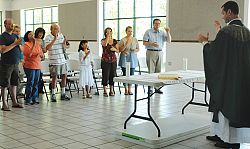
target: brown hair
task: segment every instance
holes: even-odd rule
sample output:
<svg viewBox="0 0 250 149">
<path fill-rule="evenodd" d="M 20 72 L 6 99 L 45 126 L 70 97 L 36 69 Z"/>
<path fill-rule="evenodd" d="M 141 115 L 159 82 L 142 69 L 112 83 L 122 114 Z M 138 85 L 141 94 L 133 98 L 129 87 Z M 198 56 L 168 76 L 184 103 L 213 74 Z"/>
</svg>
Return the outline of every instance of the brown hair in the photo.
<svg viewBox="0 0 250 149">
<path fill-rule="evenodd" d="M 132 29 L 132 27 L 131 26 L 127 26 L 125 30 L 126 32 L 128 29 Z"/>
<path fill-rule="evenodd" d="M 106 35 L 108 30 L 112 30 L 111 31 L 113 30 L 109 27 L 107 27 L 106 29 L 105 27 L 104 34 L 105 38 L 107 35 Z"/>
</svg>

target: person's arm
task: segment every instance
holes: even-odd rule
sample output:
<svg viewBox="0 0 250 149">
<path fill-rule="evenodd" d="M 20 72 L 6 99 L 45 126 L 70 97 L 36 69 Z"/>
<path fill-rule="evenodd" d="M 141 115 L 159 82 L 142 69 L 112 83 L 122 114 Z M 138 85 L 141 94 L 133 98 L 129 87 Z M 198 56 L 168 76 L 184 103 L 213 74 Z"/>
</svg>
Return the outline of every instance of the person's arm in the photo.
<svg viewBox="0 0 250 149">
<path fill-rule="evenodd" d="M 46 45 L 46 51 L 47 51 L 52 48 L 53 45 L 57 39 L 58 35 L 59 34 L 55 35 L 53 40 L 49 43 Z"/>
<path fill-rule="evenodd" d="M 219 32 L 221 28 L 221 25 L 219 21 L 214 21 L 214 25 L 217 32 Z"/>
<path fill-rule="evenodd" d="M 83 56 L 84 56 L 82 51 L 79 51 L 79 61 L 82 62 L 83 60 Z"/>
<path fill-rule="evenodd" d="M 113 47 L 109 50 L 119 53 L 119 46 L 116 40 L 112 41 L 117 43 L 114 45 L 116 46 L 111 46 Z"/>
<path fill-rule="evenodd" d="M 157 47 L 158 46 L 157 42 L 150 42 L 149 39 L 150 38 L 149 35 L 149 31 L 146 31 L 143 37 L 143 45 L 146 46 L 152 46 Z"/>
<path fill-rule="evenodd" d="M 135 37 L 136 43 L 135 41 L 136 45 L 136 49 L 133 51 L 138 52 L 139 52 L 139 43 L 137 39 Z"/>
<path fill-rule="evenodd" d="M 83 59 L 84 61 L 90 53 L 90 50 L 86 50 L 85 52 L 84 50 L 85 55 Z"/>
<path fill-rule="evenodd" d="M 167 36 L 166 36 L 168 44 L 169 42 L 170 44 L 172 40 L 170 32 L 170 28 L 169 27 L 165 27 L 165 29 Z"/>
<path fill-rule="evenodd" d="M 3 53 L 9 52 L 11 50 L 16 46 L 21 44 L 22 40 L 21 38 L 17 39 L 13 42 L 13 43 L 8 46 L 4 45 L 0 45 L 0 52 Z"/>
<path fill-rule="evenodd" d="M 126 47 L 124 44 L 124 42 L 125 41 L 121 40 L 119 45 L 119 49 L 121 53 L 122 52 L 125 51 Z"/>
</svg>

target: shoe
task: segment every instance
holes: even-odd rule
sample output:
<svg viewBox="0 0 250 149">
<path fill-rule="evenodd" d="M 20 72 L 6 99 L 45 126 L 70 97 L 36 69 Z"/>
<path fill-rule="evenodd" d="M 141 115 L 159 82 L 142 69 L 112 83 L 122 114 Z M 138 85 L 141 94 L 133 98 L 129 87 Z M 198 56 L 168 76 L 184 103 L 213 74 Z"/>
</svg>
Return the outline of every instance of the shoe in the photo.
<svg viewBox="0 0 250 149">
<path fill-rule="evenodd" d="M 51 97 L 51 102 L 56 102 L 56 98 L 55 94 L 52 94 Z"/>
<path fill-rule="evenodd" d="M 22 105 L 18 104 L 16 105 L 11 106 L 14 108 L 24 108 Z"/>
<path fill-rule="evenodd" d="M 133 93 L 131 92 L 127 93 L 130 95 L 133 95 Z"/>
<path fill-rule="evenodd" d="M 82 99 L 85 99 L 86 97 L 83 93 Z"/>
<path fill-rule="evenodd" d="M 218 142 L 225 142 L 221 140 L 220 137 L 219 138 L 216 134 L 215 136 L 206 136 L 206 139 L 211 141 Z"/>
<path fill-rule="evenodd" d="M 3 111 L 12 111 L 8 108 L 6 109 L 2 108 L 0 109 Z"/>
<path fill-rule="evenodd" d="M 33 105 L 35 103 L 31 102 L 25 102 L 25 105 Z"/>
<path fill-rule="evenodd" d="M 85 97 L 90 98 L 91 98 L 93 97 L 89 94 Z"/>
<path fill-rule="evenodd" d="M 240 147 L 240 143 L 234 143 L 230 144 L 232 143 L 222 142 L 218 142 L 214 145 L 215 147 L 226 148 L 239 149 Z"/>
<path fill-rule="evenodd" d="M 110 91 L 109 96 L 114 96 L 115 95 L 112 91 L 111 93 Z"/>
<path fill-rule="evenodd" d="M 155 89 L 155 93 L 162 94 L 164 93 L 159 89 Z"/>
<path fill-rule="evenodd" d="M 124 93 L 124 95 L 129 95 L 129 93 Z"/>
<path fill-rule="evenodd" d="M 39 98 L 35 98 L 35 100 L 33 100 L 33 104 L 39 104 L 40 102 L 39 103 Z"/>
<path fill-rule="evenodd" d="M 64 95 L 61 95 L 61 100 L 69 101 L 70 99 L 66 94 L 62 94 Z"/>
<path fill-rule="evenodd" d="M 108 94 L 107 93 L 103 93 L 104 98 L 105 97 L 108 97 Z"/>
</svg>

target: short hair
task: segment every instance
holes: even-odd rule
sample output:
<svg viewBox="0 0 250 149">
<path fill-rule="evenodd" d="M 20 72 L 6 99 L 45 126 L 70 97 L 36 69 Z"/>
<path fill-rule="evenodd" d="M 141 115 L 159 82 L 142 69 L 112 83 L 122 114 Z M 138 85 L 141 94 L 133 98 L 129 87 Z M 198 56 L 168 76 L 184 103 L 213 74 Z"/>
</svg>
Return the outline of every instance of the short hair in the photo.
<svg viewBox="0 0 250 149">
<path fill-rule="evenodd" d="M 84 49 L 82 47 L 81 45 L 85 43 L 89 43 L 88 42 L 87 40 L 81 40 L 79 44 L 78 52 L 79 52 Z"/>
<path fill-rule="evenodd" d="M 154 19 L 153 22 L 154 25 L 155 21 L 160 21 L 161 23 L 161 20 L 159 19 Z"/>
<path fill-rule="evenodd" d="M 230 1 L 226 2 L 225 4 L 223 4 L 221 8 L 224 8 L 222 9 L 226 12 L 229 10 L 231 10 L 232 13 L 236 15 L 240 14 L 239 13 L 239 8 L 238 4 L 234 1 Z"/>
<path fill-rule="evenodd" d="M 4 21 L 4 25 L 8 24 L 7 23 L 7 21 L 12 21 L 13 23 L 13 19 L 9 18 L 6 18 Z"/>
<path fill-rule="evenodd" d="M 43 35 L 41 39 L 43 39 L 45 35 L 45 30 L 41 27 L 40 27 L 36 29 L 35 32 L 35 38 L 37 38 L 39 33 L 43 33 Z"/>
<path fill-rule="evenodd" d="M 51 31 L 53 27 L 54 28 L 56 25 L 59 29 L 60 27 L 58 24 L 54 23 L 52 25 L 51 23 L 50 29 Z"/>
<path fill-rule="evenodd" d="M 13 31 L 16 29 L 21 29 L 20 25 L 16 24 L 14 24 L 13 27 Z"/>
<path fill-rule="evenodd" d="M 106 29 L 105 27 L 104 34 L 105 38 L 107 35 L 106 34 L 108 30 L 112 30 L 111 31 L 113 30 L 109 27 L 107 27 Z"/>
<path fill-rule="evenodd" d="M 30 32 L 33 32 L 31 31 L 27 31 L 24 36 L 24 41 L 26 42 L 30 41 L 29 40 L 28 36 Z"/>
<path fill-rule="evenodd" d="M 131 26 L 127 26 L 125 30 L 126 32 L 128 29 L 132 29 L 132 27 Z"/>
</svg>

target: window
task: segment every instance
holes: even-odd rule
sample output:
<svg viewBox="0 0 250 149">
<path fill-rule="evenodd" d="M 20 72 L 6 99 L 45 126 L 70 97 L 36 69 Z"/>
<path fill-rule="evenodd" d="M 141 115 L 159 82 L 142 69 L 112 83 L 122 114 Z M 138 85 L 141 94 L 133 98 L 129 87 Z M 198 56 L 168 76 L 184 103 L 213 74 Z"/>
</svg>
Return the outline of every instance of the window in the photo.
<svg viewBox="0 0 250 149">
<path fill-rule="evenodd" d="M 59 22 L 58 21 L 58 8 L 57 6 L 54 6 L 50 7 L 46 7 L 42 8 L 30 9 L 24 10 L 25 28 L 25 32 L 28 31 L 35 31 L 35 29 L 39 27 L 43 27 L 45 29 L 46 33 L 46 34 L 50 32 L 50 28 L 51 24 Z"/>
<path fill-rule="evenodd" d="M 146 50 L 144 45 L 143 47 L 143 41 L 142 43 L 143 36 L 146 30 L 152 28 L 152 23 L 153 19 L 157 18 L 161 20 L 161 29 L 166 26 L 167 4 L 167 0 L 103 0 L 103 30 L 107 27 L 111 27 L 113 31 L 113 38 L 120 40 L 121 39 L 126 36 L 125 29 L 128 25 L 133 27 L 133 36 L 137 38 L 139 41 L 140 50 L 138 54 L 138 57 L 145 57 L 146 55 Z M 162 70 L 164 71 L 166 63 L 166 56 L 163 56 L 163 66 L 162 64 L 163 69 Z M 163 55 L 166 55 L 166 50 L 163 50 Z M 164 49 L 167 47 L 163 47 Z"/>
<path fill-rule="evenodd" d="M 138 40 L 142 40 L 143 36 L 143 35 L 147 29 L 152 28 L 152 23 L 153 19 L 157 18 L 161 19 L 161 25 L 162 27 L 166 25 L 166 10 L 167 0 L 103 0 L 103 17 L 104 19 L 103 28 L 110 27 L 113 29 L 113 37 L 119 40 L 125 36 L 125 28 L 128 26 L 132 26 L 134 35 Z"/>
<path fill-rule="evenodd" d="M 2 33 L 2 11 L 0 11 L 0 33 Z"/>
</svg>

